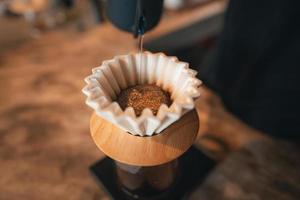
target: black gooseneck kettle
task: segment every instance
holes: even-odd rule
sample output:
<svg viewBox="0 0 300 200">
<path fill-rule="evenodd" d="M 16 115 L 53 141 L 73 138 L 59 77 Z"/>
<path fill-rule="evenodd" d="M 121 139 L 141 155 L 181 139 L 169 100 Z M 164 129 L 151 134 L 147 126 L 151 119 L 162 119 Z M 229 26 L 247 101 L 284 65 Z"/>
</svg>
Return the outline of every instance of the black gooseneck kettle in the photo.
<svg viewBox="0 0 300 200">
<path fill-rule="evenodd" d="M 106 12 L 109 19 L 116 27 L 125 31 L 133 33 L 135 37 L 139 35 L 143 34 L 156 26 L 160 20 L 162 12 L 163 6 L 163 0 L 107 0 L 106 8 Z"/>
</svg>

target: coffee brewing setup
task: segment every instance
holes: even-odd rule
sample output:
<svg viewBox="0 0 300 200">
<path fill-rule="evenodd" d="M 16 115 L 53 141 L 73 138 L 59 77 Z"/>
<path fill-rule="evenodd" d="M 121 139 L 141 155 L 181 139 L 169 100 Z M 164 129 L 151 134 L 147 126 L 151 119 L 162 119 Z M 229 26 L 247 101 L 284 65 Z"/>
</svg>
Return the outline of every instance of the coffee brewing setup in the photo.
<svg viewBox="0 0 300 200">
<path fill-rule="evenodd" d="M 189 191 L 197 186 L 209 169 L 213 166 L 213 162 L 206 157 L 194 147 L 191 147 L 195 140 L 199 129 L 199 119 L 194 107 L 194 100 L 200 96 L 198 88 L 202 82 L 196 76 L 197 72 L 189 68 L 188 63 L 182 62 L 175 57 L 169 57 L 162 53 L 143 52 L 142 43 L 143 34 L 157 25 L 161 16 L 163 4 L 163 0 L 154 0 L 150 1 L 142 0 L 108 0 L 107 5 L 107 15 L 111 22 L 117 27 L 128 32 L 139 38 L 140 52 L 117 56 L 110 60 L 103 61 L 102 65 L 92 70 L 92 74 L 85 79 L 86 85 L 83 89 L 83 93 L 87 96 L 86 103 L 94 110 L 90 122 L 90 129 L 93 140 L 100 150 L 108 156 L 91 166 L 91 172 L 107 192 L 112 199 L 181 199 L 187 196 Z M 144 97 L 142 104 L 145 104 L 145 109 L 140 109 L 138 99 L 142 93 Z M 169 98 L 173 101 L 168 105 L 164 102 L 160 105 L 159 100 Z M 129 102 L 119 101 L 119 97 L 125 90 L 129 90 L 122 99 Z"/>
</svg>

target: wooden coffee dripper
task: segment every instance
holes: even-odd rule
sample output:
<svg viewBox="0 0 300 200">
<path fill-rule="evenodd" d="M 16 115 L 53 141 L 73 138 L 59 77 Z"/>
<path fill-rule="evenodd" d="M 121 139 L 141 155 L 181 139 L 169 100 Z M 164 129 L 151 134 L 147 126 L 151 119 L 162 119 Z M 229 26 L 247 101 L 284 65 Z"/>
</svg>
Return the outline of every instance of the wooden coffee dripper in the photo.
<svg viewBox="0 0 300 200">
<path fill-rule="evenodd" d="M 109 157 L 115 160 L 129 165 L 142 166 L 154 166 L 163 164 L 171 161 L 177 158 L 185 152 L 193 143 L 196 138 L 199 126 L 199 119 L 196 111 L 192 110 L 187 113 L 160 133 L 156 135 L 147 137 L 135 136 L 119 128 L 113 124 L 98 116 L 94 113 L 91 118 L 90 125 L 91 134 L 94 141 L 100 150 Z"/>
<path fill-rule="evenodd" d="M 196 111 L 192 110 L 187 113 L 160 133 L 156 135 L 147 137 L 135 136 L 119 128 L 110 122 L 98 116 L 94 113 L 91 118 L 90 123 L 91 134 L 94 141 L 100 150 L 115 161 L 116 167 L 115 171 L 117 175 L 120 188 L 124 193 L 132 197 L 143 196 L 155 199 L 167 199 L 170 192 L 169 189 L 176 181 L 178 173 L 178 157 L 188 150 L 196 138 L 199 126 L 199 119 Z M 116 181 L 114 178 L 112 181 Z"/>
</svg>

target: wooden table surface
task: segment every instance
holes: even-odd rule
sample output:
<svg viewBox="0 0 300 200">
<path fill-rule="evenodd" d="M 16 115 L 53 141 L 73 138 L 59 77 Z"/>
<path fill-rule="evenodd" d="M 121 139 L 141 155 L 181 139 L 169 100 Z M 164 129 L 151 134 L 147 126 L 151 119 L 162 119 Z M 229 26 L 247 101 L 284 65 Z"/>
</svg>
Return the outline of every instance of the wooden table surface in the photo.
<svg viewBox="0 0 300 200">
<path fill-rule="evenodd" d="M 91 72 L 91 68 L 100 65 L 103 60 L 111 58 L 115 55 L 124 54 L 136 50 L 136 42 L 131 35 L 121 32 L 110 25 L 106 24 L 99 27 L 80 34 L 69 31 L 59 31 L 47 33 L 40 38 L 28 42 L 16 49 L 0 54 L 0 196 L 0 200 L 17 200 L 21 199 L 44 200 L 62 199 L 67 200 L 81 200 L 103 199 L 107 198 L 105 194 L 94 181 L 89 174 L 88 167 L 96 161 L 104 156 L 93 142 L 89 132 L 89 121 L 92 111 L 84 104 L 85 98 L 81 91 L 84 84 L 83 79 Z M 214 175 L 206 185 L 209 189 L 201 189 L 193 195 L 193 199 L 222 199 L 220 189 L 212 190 L 214 183 L 220 183 L 219 176 Z M 238 195 L 248 195 L 239 186 L 237 191 L 238 180 L 231 186 L 223 182 L 225 194 L 230 196 L 223 199 L 240 199 Z M 220 168 L 219 174 L 224 174 L 221 169 L 227 169 L 227 180 L 233 181 L 236 176 L 229 169 L 239 170 L 238 164 L 245 159 L 237 157 L 241 159 L 235 159 L 226 167 Z M 149 38 L 166 33 L 164 29 L 174 30 L 177 26 L 171 25 L 169 20 L 163 20 L 156 31 L 149 34 Z M 226 5 L 214 4 L 213 11 L 223 11 Z M 191 12 L 191 14 L 203 18 L 203 13 Z M 179 18 L 184 26 L 188 18 Z M 247 199 L 265 199 L 254 196 Z M 212 198 L 212 194 L 220 194 L 217 198 Z M 245 182 L 246 187 L 251 183 Z M 299 174 L 294 171 L 294 176 Z"/>
<path fill-rule="evenodd" d="M 60 32 L 48 33 L 41 38 L 30 42 L 17 49 L 1 55 L 0 60 L 0 180 L 0 200 L 29 199 L 49 200 L 58 199 L 98 199 L 104 195 L 89 175 L 88 168 L 91 164 L 103 156 L 92 141 L 89 131 L 89 119 L 92 112 L 84 103 L 85 98 L 81 91 L 84 84 L 83 80 L 90 72 L 92 67 L 100 65 L 103 60 L 108 59 L 115 55 L 126 53 L 135 49 L 135 43 L 130 35 L 122 33 L 107 24 L 82 34 Z"/>
</svg>

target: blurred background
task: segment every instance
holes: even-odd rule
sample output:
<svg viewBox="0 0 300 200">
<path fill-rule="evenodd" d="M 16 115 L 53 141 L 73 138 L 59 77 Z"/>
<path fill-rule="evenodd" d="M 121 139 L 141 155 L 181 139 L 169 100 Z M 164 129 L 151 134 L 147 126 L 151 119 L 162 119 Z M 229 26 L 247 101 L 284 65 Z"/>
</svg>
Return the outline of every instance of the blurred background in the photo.
<svg viewBox="0 0 300 200">
<path fill-rule="evenodd" d="M 92 112 L 85 104 L 85 98 L 81 91 L 84 85 L 83 79 L 90 73 L 92 68 L 100 65 L 103 60 L 111 58 L 116 55 L 137 51 L 139 42 L 130 34 L 119 30 L 109 23 L 104 12 L 106 1 L 102 0 L 0 0 L 0 196 L 0 200 L 29 199 L 101 199 L 107 197 L 94 181 L 88 171 L 88 167 L 97 160 L 104 156 L 92 141 L 89 131 L 89 119 Z M 164 5 L 164 13 L 158 26 L 145 35 L 144 42 L 144 49 L 155 52 L 162 51 L 169 55 L 174 55 L 194 66 L 199 66 L 205 61 L 214 45 L 222 26 L 223 14 L 226 8 L 226 0 L 165 0 Z"/>
<path fill-rule="evenodd" d="M 103 60 L 109 59 L 117 55 L 138 51 L 138 41 L 132 34 L 121 31 L 112 25 L 108 20 L 105 10 L 108 0 L 0 0 L 0 200 L 35 199 L 39 200 L 68 199 L 108 199 L 107 195 L 92 178 L 88 169 L 94 162 L 104 157 L 103 153 L 98 149 L 90 137 L 89 126 L 89 120 L 92 112 L 85 104 L 85 97 L 80 90 L 85 86 L 84 78 L 90 74 L 92 68 L 100 65 Z M 191 67 L 198 70 L 212 62 L 213 57 L 224 22 L 224 14 L 227 10 L 228 0 L 165 0 L 162 17 L 157 27 L 146 33 L 144 39 L 144 49 L 153 52 L 163 52 L 171 56 L 176 56 L 181 60 L 190 63 Z M 231 164 L 221 172 L 230 172 L 230 177 L 236 178 L 235 172 L 248 167 L 254 174 L 258 171 L 263 174 L 264 170 L 251 163 L 239 166 L 244 157 L 235 156 L 235 164 Z M 245 196 L 250 197 L 244 199 L 269 199 L 256 196 L 248 196 L 235 184 L 226 182 L 222 199 L 241 199 L 234 197 Z M 274 182 L 274 187 L 269 191 L 280 191 L 287 192 L 297 200 L 300 191 L 298 182 L 294 186 L 279 182 Z M 260 186 L 247 182 L 248 178 L 254 175 L 248 175 L 242 185 L 264 193 Z M 217 185 L 226 179 L 222 176 L 214 175 L 212 183 Z M 256 58 L 257 43 L 255 48 L 246 53 Z M 279 154 L 280 161 L 268 157 L 277 164 L 287 160 Z M 287 161 L 292 169 L 296 170 L 296 162 Z M 210 189 L 203 187 L 207 194 L 218 194 Z M 287 154 L 294 152 L 293 156 L 299 158 L 296 151 L 288 149 Z M 254 154 L 244 151 L 245 156 L 256 158 Z M 281 71 L 279 67 L 274 80 L 270 81 L 271 86 Z M 202 191 L 193 197 L 198 199 L 204 195 Z M 246 106 L 250 111 L 254 109 L 247 104 L 248 97 L 246 93 Z M 250 17 L 245 19 L 260 21 L 260 16 L 254 18 Z M 239 37 L 240 41 L 249 36 L 246 34 Z M 252 43 L 248 39 L 245 43 L 252 48 Z M 287 121 L 294 119 L 296 115 L 288 116 Z M 296 94 L 291 86 L 291 91 L 285 94 Z M 238 53 L 241 45 L 237 42 L 236 47 Z M 263 36 L 272 35 L 266 30 Z M 281 12 L 282 16 L 289 16 L 285 12 Z M 257 41 L 254 34 L 252 41 Z M 256 92 L 256 84 L 252 89 Z M 222 49 L 226 52 L 227 45 Z M 295 174 L 300 174 L 287 168 Z M 211 196 L 205 194 L 208 200 Z M 281 171 L 274 168 L 281 175 Z M 278 199 L 292 199 L 287 197 Z M 244 56 L 239 60 L 243 62 Z"/>
<path fill-rule="evenodd" d="M 105 12 L 106 0 L 89 0 L 85 1 L 81 0 L 4 0 L 0 1 L 1 31 L 0 39 L 1 45 L 0 51 L 3 52 L 17 47 L 31 40 L 39 39 L 54 32 L 69 35 L 84 34 L 84 33 L 103 26 L 109 26 Z M 192 58 L 193 51 L 196 49 L 204 53 L 212 47 L 220 29 L 221 31 L 222 19 L 226 2 L 221 0 L 166 0 L 164 3 L 164 9 L 163 20 L 156 29 L 147 35 L 145 49 L 152 51 L 162 51 L 174 55 L 180 55 L 188 60 L 194 60 L 195 64 L 203 59 Z M 184 54 L 191 54 L 190 56 Z"/>
</svg>

